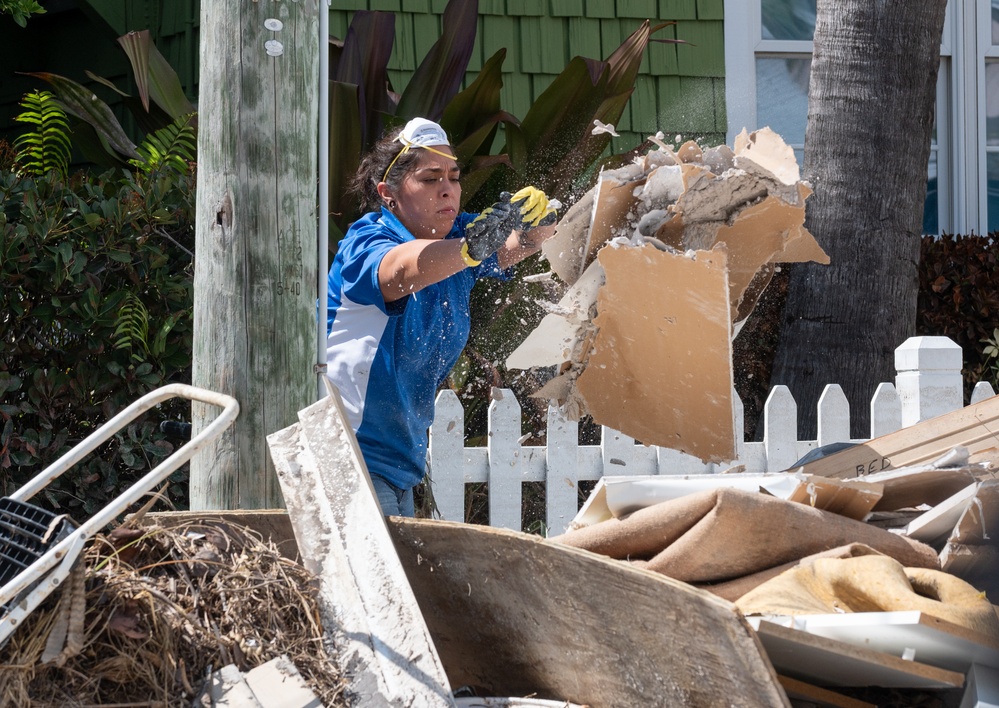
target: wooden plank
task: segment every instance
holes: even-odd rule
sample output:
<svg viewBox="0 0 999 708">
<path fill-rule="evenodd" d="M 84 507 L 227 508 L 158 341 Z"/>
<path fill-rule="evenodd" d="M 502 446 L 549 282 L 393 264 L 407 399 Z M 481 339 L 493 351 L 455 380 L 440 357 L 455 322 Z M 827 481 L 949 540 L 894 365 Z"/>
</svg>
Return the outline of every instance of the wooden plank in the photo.
<svg viewBox="0 0 999 708">
<path fill-rule="evenodd" d="M 587 552 L 544 541 L 536 536 L 482 526 L 392 517 L 387 523 L 452 685 L 475 685 L 488 695 L 527 695 L 582 703 L 595 708 L 650 705 L 703 706 L 789 706 L 754 633 L 731 604 L 680 582 Z"/>
<path fill-rule="evenodd" d="M 807 615 L 793 617 L 793 627 L 820 636 L 847 642 L 900 657 L 904 655 L 925 664 L 963 673 L 974 663 L 999 668 L 999 640 L 917 611 L 886 612 Z"/>
<path fill-rule="evenodd" d="M 806 701 L 807 705 L 822 708 L 877 708 L 876 705 L 859 700 L 785 676 L 779 675 L 779 681 L 790 699 Z"/>
<path fill-rule="evenodd" d="M 758 617 L 748 617 L 748 622 L 755 628 L 771 662 L 779 673 L 804 681 L 819 683 L 826 686 L 863 686 L 870 685 L 905 688 L 951 688 L 963 686 L 963 674 L 920 663 L 862 646 L 813 634 Z"/>
<path fill-rule="evenodd" d="M 993 397 L 976 404 L 922 422 L 801 466 L 801 472 L 823 476 L 843 478 L 866 475 L 888 469 L 932 463 L 958 446 L 966 447 L 972 455 L 999 445 L 999 397 Z"/>
<path fill-rule="evenodd" d="M 348 424 L 338 393 L 329 385 L 329 396 L 299 412 L 299 423 L 269 435 L 267 439 L 304 565 L 318 575 L 324 627 L 332 636 L 344 674 L 350 678 L 349 691 L 359 696 L 359 705 L 395 705 L 454 708 L 450 686 L 402 566 L 395 553 L 355 437 Z"/>
</svg>

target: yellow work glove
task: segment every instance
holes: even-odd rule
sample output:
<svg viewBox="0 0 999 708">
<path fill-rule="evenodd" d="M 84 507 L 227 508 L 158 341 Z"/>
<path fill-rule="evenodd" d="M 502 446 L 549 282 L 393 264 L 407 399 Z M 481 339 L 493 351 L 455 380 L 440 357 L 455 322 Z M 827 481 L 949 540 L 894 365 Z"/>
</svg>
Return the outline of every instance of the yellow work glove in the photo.
<svg viewBox="0 0 999 708">
<path fill-rule="evenodd" d="M 524 232 L 536 227 L 554 224 L 557 219 L 557 211 L 544 192 L 532 186 L 528 186 L 520 190 L 511 197 L 511 203 L 518 209 L 519 223 L 514 228 Z"/>
<path fill-rule="evenodd" d="M 516 208 L 510 203 L 511 196 L 509 192 L 501 192 L 499 201 L 483 210 L 466 228 L 462 250 L 462 259 L 470 266 L 476 265 L 487 258 L 502 246 L 512 231 L 519 223 L 519 215 Z"/>
</svg>

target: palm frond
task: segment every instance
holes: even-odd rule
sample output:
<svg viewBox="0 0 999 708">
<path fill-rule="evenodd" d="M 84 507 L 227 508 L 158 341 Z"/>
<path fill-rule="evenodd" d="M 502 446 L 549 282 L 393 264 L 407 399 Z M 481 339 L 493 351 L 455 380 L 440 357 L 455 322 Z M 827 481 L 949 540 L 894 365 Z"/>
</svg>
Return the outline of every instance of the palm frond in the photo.
<svg viewBox="0 0 999 708">
<path fill-rule="evenodd" d="M 133 294 L 128 295 L 118 312 L 118 322 L 113 335 L 115 349 L 127 349 L 131 351 L 131 358 L 136 361 L 143 361 L 148 353 L 149 314 L 143 303 Z"/>
<path fill-rule="evenodd" d="M 67 116 L 52 93 L 48 91 L 36 91 L 27 93 L 22 99 L 20 104 L 24 110 L 14 120 L 33 127 L 16 139 L 14 144 L 17 151 L 16 163 L 19 174 L 38 177 L 54 172 L 64 179 L 67 175 L 71 149 Z"/>
<path fill-rule="evenodd" d="M 178 118 L 165 127 L 147 135 L 137 149 L 142 159 L 130 159 L 130 164 L 147 175 L 157 171 L 171 170 L 180 173 L 188 171 L 189 163 L 195 161 L 197 149 L 197 133 L 193 119 L 194 113 Z"/>
</svg>

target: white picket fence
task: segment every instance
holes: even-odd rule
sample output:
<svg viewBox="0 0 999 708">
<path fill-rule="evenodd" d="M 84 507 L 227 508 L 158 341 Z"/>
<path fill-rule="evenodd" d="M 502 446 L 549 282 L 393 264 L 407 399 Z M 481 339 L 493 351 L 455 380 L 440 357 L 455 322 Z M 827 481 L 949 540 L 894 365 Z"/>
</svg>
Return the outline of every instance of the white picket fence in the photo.
<svg viewBox="0 0 999 708">
<path fill-rule="evenodd" d="M 797 405 L 784 385 L 773 388 L 765 404 L 763 442 L 743 442 L 743 409 L 736 395 L 735 423 L 737 459 L 725 464 L 710 464 L 671 449 L 636 444 L 632 438 L 604 427 L 600 445 L 579 445 L 577 423 L 566 420 L 558 408 L 550 406 L 547 417 L 547 446 L 521 445 L 521 407 L 510 389 L 495 389 L 488 413 L 488 441 L 485 447 L 464 447 L 464 411 L 454 391 L 442 391 L 437 398 L 435 420 L 430 432 L 430 462 L 432 490 L 437 507 L 443 519 L 461 521 L 465 520 L 465 485 L 488 482 L 488 525 L 520 530 L 523 482 L 544 482 L 547 509 L 546 524 L 549 534 L 562 533 L 577 513 L 579 481 L 595 481 L 605 475 L 684 475 L 720 472 L 740 464 L 749 472 L 783 471 L 813 448 L 831 443 L 851 440 L 849 404 L 839 384 L 829 384 L 817 404 L 817 440 L 797 440 Z M 960 347 L 946 337 L 914 337 L 895 350 L 896 382 L 879 384 L 871 400 L 871 437 L 877 437 L 963 406 L 962 355 Z M 988 383 L 983 382 L 975 387 L 970 404 L 995 394 Z"/>
</svg>

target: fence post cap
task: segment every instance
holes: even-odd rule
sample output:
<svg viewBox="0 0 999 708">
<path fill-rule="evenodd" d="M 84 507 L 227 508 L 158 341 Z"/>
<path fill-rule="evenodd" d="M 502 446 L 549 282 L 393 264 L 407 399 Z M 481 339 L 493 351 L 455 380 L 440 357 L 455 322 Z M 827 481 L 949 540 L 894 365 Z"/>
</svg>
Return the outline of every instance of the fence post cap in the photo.
<svg viewBox="0 0 999 708">
<path fill-rule="evenodd" d="M 960 371 L 962 367 L 963 357 L 961 347 L 946 336 L 919 336 L 909 338 L 895 350 L 895 367 L 897 372 L 937 370 Z"/>
</svg>

